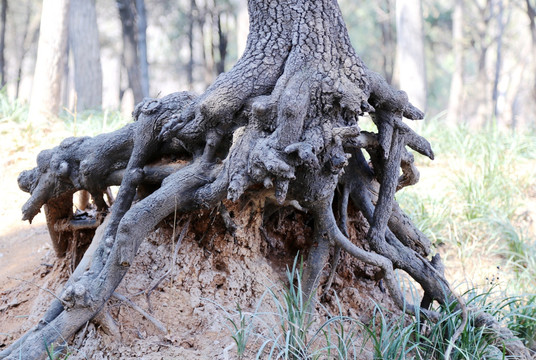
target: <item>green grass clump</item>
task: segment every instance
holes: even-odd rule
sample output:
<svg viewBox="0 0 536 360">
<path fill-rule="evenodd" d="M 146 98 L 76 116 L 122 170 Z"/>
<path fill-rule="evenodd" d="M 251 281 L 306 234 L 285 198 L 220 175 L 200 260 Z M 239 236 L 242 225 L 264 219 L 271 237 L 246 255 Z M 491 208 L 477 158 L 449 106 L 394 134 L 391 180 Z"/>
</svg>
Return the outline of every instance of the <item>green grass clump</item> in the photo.
<svg viewBox="0 0 536 360">
<path fill-rule="evenodd" d="M 81 112 L 71 112 L 66 110 L 59 115 L 66 129 L 73 136 L 92 136 L 113 131 L 118 129 L 130 122 L 132 120 L 123 117 L 119 111 L 99 110 L 88 110 Z"/>
<path fill-rule="evenodd" d="M 258 302 L 253 313 L 246 312 L 238 305 L 235 310 L 228 311 L 220 307 L 224 311 L 232 338 L 237 346 L 237 355 L 239 359 L 358 359 L 362 349 L 362 338 L 358 335 L 362 332 L 358 321 L 342 315 L 342 308 L 338 315 L 332 316 L 326 309 L 322 308 L 324 321 L 318 321 L 310 310 L 316 307 L 317 303 L 312 303 L 312 299 L 305 297 L 302 290 L 302 280 L 303 267 L 296 259 L 292 267 L 286 273 L 288 283 L 274 284 L 268 287 Z M 263 311 L 266 307 L 275 311 Z"/>
<path fill-rule="evenodd" d="M 516 359 L 516 355 L 506 355 L 503 342 L 495 330 L 475 325 L 476 316 L 484 311 L 498 320 L 501 326 L 507 327 L 529 347 L 534 344 L 536 320 L 536 305 L 534 301 L 534 296 L 516 297 L 510 297 L 502 293 L 496 293 L 493 287 L 482 293 L 472 289 L 462 295 L 468 307 L 474 310 L 469 312 L 469 319 L 456 343 L 451 344 L 451 340 L 455 332 L 462 325 L 462 313 L 456 301 L 434 308 L 441 315 L 438 323 L 432 323 L 419 318 L 411 319 L 405 315 L 396 315 L 384 310 L 376 304 L 373 320 L 365 326 L 368 336 L 367 340 L 373 345 L 373 353 L 374 359 L 393 359 L 440 360 L 445 359 L 447 350 L 450 344 L 453 350 L 450 355 L 451 360 L 495 359 Z"/>
<path fill-rule="evenodd" d="M 301 290 L 302 267 L 295 261 L 293 267 L 287 271 L 288 284 L 269 285 L 253 312 L 247 312 L 239 306 L 231 311 L 224 310 L 229 326 L 230 335 L 237 346 L 237 357 L 243 359 L 362 359 L 365 352 L 370 352 L 375 360 L 443 360 L 451 346 L 450 360 L 471 359 L 515 359 L 515 356 L 506 355 L 504 344 L 496 330 L 477 326 L 475 319 L 483 311 L 495 318 L 502 327 L 507 327 L 529 347 L 534 346 L 536 339 L 536 295 L 522 296 L 509 296 L 495 286 L 483 291 L 474 288 L 461 295 L 470 311 L 468 320 L 458 339 L 451 344 L 453 336 L 462 323 L 462 312 L 456 300 L 432 309 L 441 315 L 435 324 L 418 316 L 414 317 L 389 311 L 376 304 L 370 321 L 366 324 L 344 315 L 337 297 L 338 314 L 333 315 L 319 303 L 320 313 L 308 313 L 310 308 Z M 276 311 L 263 311 L 267 307 Z"/>
</svg>

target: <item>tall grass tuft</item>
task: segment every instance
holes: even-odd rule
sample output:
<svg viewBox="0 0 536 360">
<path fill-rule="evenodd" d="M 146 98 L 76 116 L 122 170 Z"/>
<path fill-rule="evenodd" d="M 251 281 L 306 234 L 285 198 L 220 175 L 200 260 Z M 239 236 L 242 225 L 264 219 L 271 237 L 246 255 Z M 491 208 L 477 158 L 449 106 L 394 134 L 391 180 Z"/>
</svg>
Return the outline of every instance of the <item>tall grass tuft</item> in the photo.
<svg viewBox="0 0 536 360">
<path fill-rule="evenodd" d="M 339 303 L 339 315 L 331 315 L 327 309 L 303 294 L 302 285 L 303 264 L 296 258 L 291 269 L 287 269 L 285 282 L 269 285 L 258 302 L 254 311 L 250 313 L 246 312 L 239 306 L 230 311 L 220 308 L 224 311 L 227 322 L 231 324 L 228 328 L 231 336 L 237 346 L 237 358 L 275 359 L 358 359 L 362 349 L 362 328 L 359 321 L 342 315 L 342 308 Z M 317 306 L 321 307 L 319 317 L 311 312 Z"/>
</svg>

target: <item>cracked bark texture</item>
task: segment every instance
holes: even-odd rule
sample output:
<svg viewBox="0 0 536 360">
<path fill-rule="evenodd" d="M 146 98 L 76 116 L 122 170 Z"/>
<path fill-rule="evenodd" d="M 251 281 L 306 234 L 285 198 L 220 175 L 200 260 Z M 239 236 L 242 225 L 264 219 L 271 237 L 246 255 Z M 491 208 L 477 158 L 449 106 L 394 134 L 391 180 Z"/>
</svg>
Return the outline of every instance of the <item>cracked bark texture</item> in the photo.
<svg viewBox="0 0 536 360">
<path fill-rule="evenodd" d="M 88 138 L 67 139 L 57 148 L 43 152 L 38 159 L 38 168 L 21 174 L 19 185 L 33 195 L 23 209 L 25 219 L 31 220 L 41 206 L 69 196 L 77 189 L 90 190 L 100 210 L 106 209 L 101 193 L 109 184 L 121 182 L 120 192 L 107 221 L 61 293 L 40 322 L 24 336 L 0 354 L 0 358 L 38 358 L 44 355 L 44 340 L 58 348 L 86 322 L 97 315 L 127 272 L 143 239 L 164 218 L 175 211 L 184 214 L 197 209 L 218 207 L 225 198 L 235 202 L 244 196 L 268 197 L 278 206 L 291 206 L 310 212 L 314 220 L 313 242 L 306 264 L 304 284 L 306 296 L 316 294 L 320 272 L 329 260 L 330 246 L 336 246 L 334 261 L 338 260 L 341 249 L 364 263 L 379 267 L 390 295 L 399 307 L 412 315 L 418 312 L 433 322 L 439 315 L 425 307 L 405 302 L 393 270 L 402 268 L 422 286 L 428 304 L 433 300 L 443 303 L 455 297 L 442 273 L 439 258 L 430 259 L 430 242 L 411 222 L 394 200 L 395 191 L 419 181 L 413 157 L 406 147 L 433 159 L 431 145 L 402 121 L 404 117 L 411 120 L 423 119 L 423 113 L 409 103 L 405 93 L 391 88 L 383 78 L 366 67 L 353 49 L 336 0 L 249 0 L 248 7 L 250 18 L 250 31 L 244 55 L 230 71 L 222 74 L 200 97 L 180 92 L 161 99 L 146 99 L 135 109 L 134 116 L 138 121 L 114 133 Z M 349 200 L 363 214 L 370 226 L 366 240 L 371 250 L 360 248 L 348 237 L 346 226 Z M 522 344 L 505 329 L 501 329 L 501 336 L 513 341 L 505 342 L 505 352 L 528 356 Z M 163 179 L 161 186 L 149 195 L 133 203 L 136 192 L 146 182 Z M 362 132 L 357 123 L 366 112 L 377 126 L 378 133 Z M 167 166 L 158 161 L 170 156 L 183 161 Z M 483 326 L 494 327 L 489 317 L 479 316 Z M 60 256 L 64 245 L 59 242 L 57 251 Z M 365 160 L 364 151 L 370 155 L 370 164 Z"/>
</svg>

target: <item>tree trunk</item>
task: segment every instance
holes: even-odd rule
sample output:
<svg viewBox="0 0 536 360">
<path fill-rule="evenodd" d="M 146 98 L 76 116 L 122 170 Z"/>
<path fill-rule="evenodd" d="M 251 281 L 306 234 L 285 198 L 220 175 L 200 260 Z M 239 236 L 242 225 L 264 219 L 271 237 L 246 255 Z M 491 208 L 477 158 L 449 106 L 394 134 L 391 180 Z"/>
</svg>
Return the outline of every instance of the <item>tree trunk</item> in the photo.
<svg viewBox="0 0 536 360">
<path fill-rule="evenodd" d="M 144 0 L 136 0 L 136 5 L 138 32 L 138 46 L 140 63 L 141 75 L 141 81 L 143 97 L 149 97 L 149 71 L 147 51 L 147 38 L 146 34 L 147 26 L 147 20 L 146 9 Z"/>
<path fill-rule="evenodd" d="M 194 31 L 195 19 L 197 16 L 197 8 L 195 0 L 190 0 L 190 4 L 188 22 L 188 29 L 187 34 L 188 40 L 189 58 L 187 66 L 187 79 L 188 87 L 191 91 L 193 88 L 193 84 L 194 80 L 193 76 L 194 70 Z"/>
<path fill-rule="evenodd" d="M 536 6 L 531 3 L 531 0 L 526 0 L 526 7 L 527 11 L 526 12 L 530 22 L 529 24 L 530 28 L 531 38 L 532 61 L 533 75 L 533 98 L 536 103 Z"/>
<path fill-rule="evenodd" d="M 396 14 L 393 14 L 394 2 L 393 0 L 384 0 L 377 4 L 377 9 L 379 25 L 381 30 L 382 38 L 382 72 L 386 80 L 390 84 L 392 84 L 393 80 L 395 64 L 396 44 L 396 36 L 395 32 Z"/>
<path fill-rule="evenodd" d="M 452 124 L 459 123 L 462 117 L 463 99 L 463 87 L 464 65 L 464 41 L 463 28 L 464 24 L 463 17 L 463 0 L 455 0 L 452 22 L 452 39 L 454 59 L 454 69 L 451 81 L 449 101 L 447 116 L 447 123 Z"/>
<path fill-rule="evenodd" d="M 70 12 L 69 35 L 69 44 L 73 55 L 74 65 L 74 78 L 76 97 L 76 110 L 81 111 L 88 109 L 100 109 L 102 105 L 102 70 L 100 56 L 100 47 L 95 4 L 95 0 L 71 0 Z"/>
<path fill-rule="evenodd" d="M 397 47 L 400 87 L 406 91 L 410 100 L 419 108 L 426 109 L 427 103 L 427 82 L 425 60 L 422 8 L 421 0 L 397 0 L 396 4 L 397 22 Z"/>
<path fill-rule="evenodd" d="M 26 12 L 24 22 L 23 33 L 20 39 L 22 46 L 18 49 L 17 58 L 17 67 L 15 72 L 16 76 L 15 98 L 19 98 L 20 84 L 22 77 L 22 69 L 24 60 L 32 42 L 39 30 L 39 25 L 32 26 L 32 1 L 28 0 L 26 3 Z"/>
<path fill-rule="evenodd" d="M 65 47 L 67 46 L 68 30 L 68 22 L 69 0 L 44 0 L 42 10 L 39 42 L 28 117 L 33 124 L 40 126 L 45 125 L 47 121 L 54 118 L 58 113 L 60 109 L 63 66 Z"/>
<path fill-rule="evenodd" d="M 218 75 L 225 71 L 225 63 L 227 55 L 228 35 L 225 31 L 222 26 L 221 12 L 218 12 L 217 17 L 218 44 L 219 58 L 216 65 L 216 70 Z"/>
<path fill-rule="evenodd" d="M 417 182 L 418 175 L 413 156 L 406 147 L 433 159 L 430 143 L 404 123 L 403 119 L 420 120 L 425 115 L 410 103 L 406 93 L 391 88 L 381 76 L 366 67 L 353 49 L 337 2 L 332 0 L 249 0 L 250 32 L 244 54 L 230 71 L 220 75 L 201 96 L 178 92 L 158 99 L 146 99 L 133 110 L 136 121 L 115 132 L 91 138 L 68 138 L 57 148 L 43 151 L 38 157 L 38 167 L 20 174 L 18 186 L 32 194 L 23 209 L 26 218 L 31 219 L 46 202 L 72 190 L 88 190 L 97 197 L 111 183 L 122 182 L 116 201 L 100 236 L 94 239 L 96 251 L 86 255 L 41 321 L 22 338 L 0 353 L 0 357 L 34 359 L 44 354 L 44 340 L 58 348 L 103 308 L 132 264 L 141 243 L 161 220 L 173 213 L 187 214 L 203 210 L 218 212 L 223 201 L 232 203 L 253 221 L 259 220 L 269 201 L 275 209 L 291 206 L 307 213 L 314 228 L 309 240 L 309 252 L 304 273 L 304 298 L 315 297 L 321 271 L 329 257 L 332 243 L 352 257 L 362 266 L 374 266 L 395 304 L 403 311 L 430 321 L 438 321 L 439 313 L 405 301 L 394 270 L 402 269 L 421 285 L 427 298 L 444 304 L 456 298 L 442 272 L 439 257 L 430 258 L 430 242 L 398 207 L 394 195 L 397 190 Z M 170 155 L 182 161 L 153 193 L 133 204 L 137 190 L 154 176 L 149 162 L 156 159 L 159 174 L 167 173 L 159 161 Z M 352 239 L 347 232 L 349 201 L 361 212 L 369 227 L 367 235 Z M 512 332 L 501 330 L 505 354 L 528 354 L 520 341 L 514 341 Z M 378 128 L 378 133 L 361 131 L 358 122 L 367 111 Z M 476 311 L 474 324 L 498 328 L 497 322 L 486 313 Z M 468 313 L 460 303 L 465 318 L 460 328 L 464 328 Z M 458 339 L 450 338 L 451 349 Z"/>
<path fill-rule="evenodd" d="M 140 63 L 138 53 L 137 29 L 135 15 L 135 0 L 116 0 L 117 3 L 122 26 L 123 55 L 128 78 L 128 83 L 133 93 L 135 103 L 139 103 L 143 99 L 143 95 Z"/>
<path fill-rule="evenodd" d="M 6 28 L 7 14 L 8 0 L 1 0 L 0 24 L 0 87 L 4 87 L 7 81 L 6 76 L 6 70 L 4 53 L 5 49 L 5 40 Z"/>
<path fill-rule="evenodd" d="M 497 43 L 496 56 L 494 77 L 492 97 L 493 109 L 493 117 L 496 126 L 499 122 L 499 106 L 498 102 L 499 98 L 499 82 L 501 73 L 502 63 L 502 51 L 504 30 L 505 26 L 504 21 L 504 8 L 502 0 L 498 0 L 497 29 Z"/>
</svg>

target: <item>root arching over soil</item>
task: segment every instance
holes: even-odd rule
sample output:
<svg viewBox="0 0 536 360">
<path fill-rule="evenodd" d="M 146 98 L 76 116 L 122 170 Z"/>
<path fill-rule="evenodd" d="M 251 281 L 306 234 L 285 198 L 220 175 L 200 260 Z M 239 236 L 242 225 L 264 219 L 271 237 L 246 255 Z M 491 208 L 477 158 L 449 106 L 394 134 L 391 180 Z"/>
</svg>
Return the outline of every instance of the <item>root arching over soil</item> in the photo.
<svg viewBox="0 0 536 360">
<path fill-rule="evenodd" d="M 439 316 L 427 307 L 432 300 L 443 303 L 455 297 L 442 273 L 439 257 L 430 258 L 430 243 L 401 210 L 394 199 L 395 191 L 418 182 L 419 175 L 408 148 L 433 159 L 431 145 L 404 123 L 402 119 L 419 120 L 425 116 L 409 102 L 406 93 L 392 89 L 382 77 L 367 68 L 354 51 L 337 3 L 333 0 L 249 0 L 250 32 L 244 55 L 230 71 L 223 74 L 200 96 L 188 93 L 175 93 L 159 99 L 145 99 L 134 111 L 135 122 L 116 132 L 95 137 L 66 139 L 59 147 L 43 152 L 38 158 L 38 167 L 20 175 L 19 182 L 22 189 L 33 194 L 23 210 L 25 219 L 30 220 L 43 205 L 47 205 L 50 223 L 69 216 L 63 210 L 72 206 L 72 194 L 78 190 L 90 191 L 100 212 L 105 211 L 108 205 L 102 197 L 108 185 L 121 185 L 110 215 L 59 296 L 36 326 L 0 354 L 0 358 L 39 358 L 44 352 L 44 339 L 59 346 L 99 312 L 111 297 L 133 262 L 140 244 L 161 220 L 174 212 L 185 214 L 193 211 L 220 207 L 223 201 L 239 202 L 242 198 L 268 198 L 273 207 L 293 206 L 311 215 L 313 224 L 312 241 L 307 257 L 304 282 L 306 295 L 317 288 L 320 273 L 329 260 L 334 270 L 342 250 L 365 264 L 377 267 L 393 301 L 410 314 L 420 313 L 433 322 Z M 426 300 L 421 304 L 406 304 L 394 273 L 394 269 L 402 269 L 423 287 Z M 358 246 L 348 237 L 348 210 L 350 201 L 362 214 L 369 225 L 365 248 Z M 378 133 L 360 131 L 359 119 L 368 113 L 378 128 Z M 526 354 L 520 341 L 509 339 L 505 346 L 506 352 Z M 53 236 L 54 247 L 60 257 L 66 251 L 65 237 Z M 495 326 L 487 315 L 478 315 L 482 325 Z M 228 228 L 234 228 L 230 217 L 224 215 Z M 504 331 L 503 336 L 513 338 L 513 334 Z M 330 247 L 336 247 L 331 261 Z"/>
</svg>

